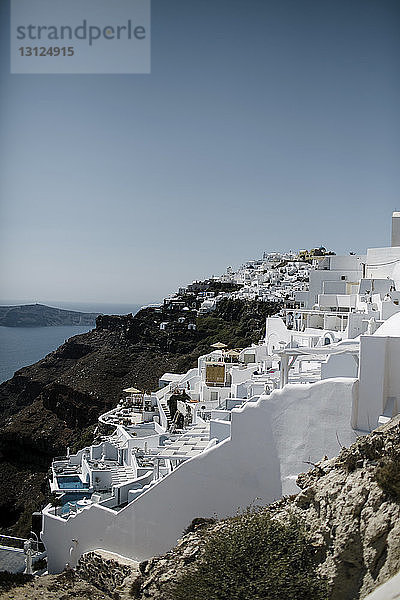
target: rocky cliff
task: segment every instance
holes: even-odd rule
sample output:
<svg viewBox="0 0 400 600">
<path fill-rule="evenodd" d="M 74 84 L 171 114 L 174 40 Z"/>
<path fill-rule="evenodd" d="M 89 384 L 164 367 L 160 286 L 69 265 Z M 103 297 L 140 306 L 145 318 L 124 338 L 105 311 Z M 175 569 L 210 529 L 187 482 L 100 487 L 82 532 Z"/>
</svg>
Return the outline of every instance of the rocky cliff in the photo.
<svg viewBox="0 0 400 600">
<path fill-rule="evenodd" d="M 198 317 L 194 310 L 187 310 L 184 300 L 177 306 L 166 305 L 162 308 L 142 310 L 134 316 L 98 316 L 95 330 L 72 338 L 39 362 L 17 371 L 12 379 L 0 385 L 0 407 L 2 418 L 0 429 L 0 528 L 20 534 L 26 533 L 30 527 L 30 514 L 44 502 L 47 488 L 46 477 L 52 458 L 65 453 L 67 446 L 77 449 L 91 442 L 98 416 L 116 405 L 124 388 L 133 386 L 152 391 L 158 388 L 158 379 L 164 372 L 183 372 L 195 365 L 198 356 L 210 350 L 210 344 L 220 340 L 235 347 L 247 345 L 263 336 L 266 316 L 273 314 L 280 308 L 276 304 L 223 300 L 211 315 Z M 167 330 L 159 330 L 162 322 L 168 322 Z M 188 328 L 191 323 L 196 324 L 196 329 Z"/>
</svg>

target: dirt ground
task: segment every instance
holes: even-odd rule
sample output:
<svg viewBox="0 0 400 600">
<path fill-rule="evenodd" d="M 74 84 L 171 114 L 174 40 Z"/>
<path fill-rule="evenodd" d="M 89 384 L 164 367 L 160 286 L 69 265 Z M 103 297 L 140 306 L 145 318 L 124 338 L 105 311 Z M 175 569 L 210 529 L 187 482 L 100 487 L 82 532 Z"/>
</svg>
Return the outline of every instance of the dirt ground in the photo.
<svg viewBox="0 0 400 600">
<path fill-rule="evenodd" d="M 0 590 L 0 600 L 116 600 L 120 597 L 117 593 L 111 596 L 101 591 L 78 577 L 72 571 L 56 575 L 50 575 L 38 577 L 22 586 L 17 587 L 7 590 Z"/>
</svg>

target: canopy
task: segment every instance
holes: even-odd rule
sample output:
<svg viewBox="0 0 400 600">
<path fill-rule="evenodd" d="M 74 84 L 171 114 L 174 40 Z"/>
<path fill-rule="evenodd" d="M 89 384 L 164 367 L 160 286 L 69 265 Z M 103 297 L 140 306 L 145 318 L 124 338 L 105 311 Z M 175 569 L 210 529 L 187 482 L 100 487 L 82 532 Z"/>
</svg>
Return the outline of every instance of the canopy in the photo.
<svg viewBox="0 0 400 600">
<path fill-rule="evenodd" d="M 230 350 L 226 352 L 226 355 L 229 356 L 234 357 L 238 357 L 240 354 L 241 353 L 235 350 Z"/>
<path fill-rule="evenodd" d="M 226 348 L 227 346 L 227 345 L 221 342 L 217 342 L 213 344 L 212 343 L 211 347 L 218 349 Z"/>
<path fill-rule="evenodd" d="M 285 355 L 290 356 L 314 355 L 315 357 L 320 356 L 336 354 L 352 353 L 355 354 L 359 353 L 360 346 L 359 342 L 350 340 L 350 342 L 311 348 L 306 347 L 288 348 L 275 352 L 280 357 Z"/>
<path fill-rule="evenodd" d="M 142 391 L 132 387 L 131 388 L 127 388 L 123 390 L 123 391 L 127 393 L 136 394 L 143 393 Z"/>
</svg>

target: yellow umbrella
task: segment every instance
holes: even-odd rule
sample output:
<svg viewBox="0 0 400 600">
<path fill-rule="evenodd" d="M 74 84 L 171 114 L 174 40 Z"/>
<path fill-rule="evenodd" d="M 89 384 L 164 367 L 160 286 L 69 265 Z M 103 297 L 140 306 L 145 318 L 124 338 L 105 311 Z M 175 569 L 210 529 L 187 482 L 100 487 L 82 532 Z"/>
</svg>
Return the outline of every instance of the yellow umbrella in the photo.
<svg viewBox="0 0 400 600">
<path fill-rule="evenodd" d="M 211 347 L 218 349 L 226 348 L 227 346 L 227 345 L 221 342 L 219 342 L 212 344 Z"/>
<path fill-rule="evenodd" d="M 142 393 L 142 391 L 132 387 L 131 388 L 127 388 L 123 390 L 124 392 L 133 394 L 137 394 Z"/>
</svg>

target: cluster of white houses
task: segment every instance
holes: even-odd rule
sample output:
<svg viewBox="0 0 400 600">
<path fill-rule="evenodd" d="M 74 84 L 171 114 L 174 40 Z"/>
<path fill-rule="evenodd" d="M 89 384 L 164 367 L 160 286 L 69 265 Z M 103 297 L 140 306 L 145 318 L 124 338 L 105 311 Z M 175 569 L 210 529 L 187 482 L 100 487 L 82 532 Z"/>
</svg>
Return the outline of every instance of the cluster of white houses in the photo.
<svg viewBox="0 0 400 600">
<path fill-rule="evenodd" d="M 324 455 L 333 456 L 339 452 L 338 438 L 343 446 L 352 443 L 359 433 L 368 432 L 400 413 L 400 213 L 394 213 L 391 247 L 369 249 L 364 256 L 323 256 L 314 268 L 291 255 L 268 255 L 252 269 L 243 268 L 237 277 L 246 277 L 246 272 L 258 272 L 248 280 L 248 290 L 232 293 L 246 298 L 257 288 L 257 297 L 277 292 L 276 261 L 282 264 L 283 292 L 287 296 L 290 287 L 296 308 L 287 308 L 278 316 L 267 319 L 265 339 L 245 349 L 229 349 L 219 343 L 198 360 L 198 365 L 184 374 L 165 374 L 160 381 L 160 389 L 150 395 L 133 388 L 125 390 L 126 398 L 113 410 L 100 417 L 99 426 L 102 436 L 99 443 L 53 461 L 51 488 L 61 498 L 61 506 L 46 506 L 43 511 L 42 539 L 47 547 L 49 572 L 60 572 L 68 562 L 73 567 L 84 552 L 102 548 L 140 561 L 168 550 L 194 517 L 227 516 L 252 503 L 269 503 L 297 490 L 296 479 L 307 461 L 316 462 Z M 233 272 L 220 279 L 234 281 Z"/>
</svg>

